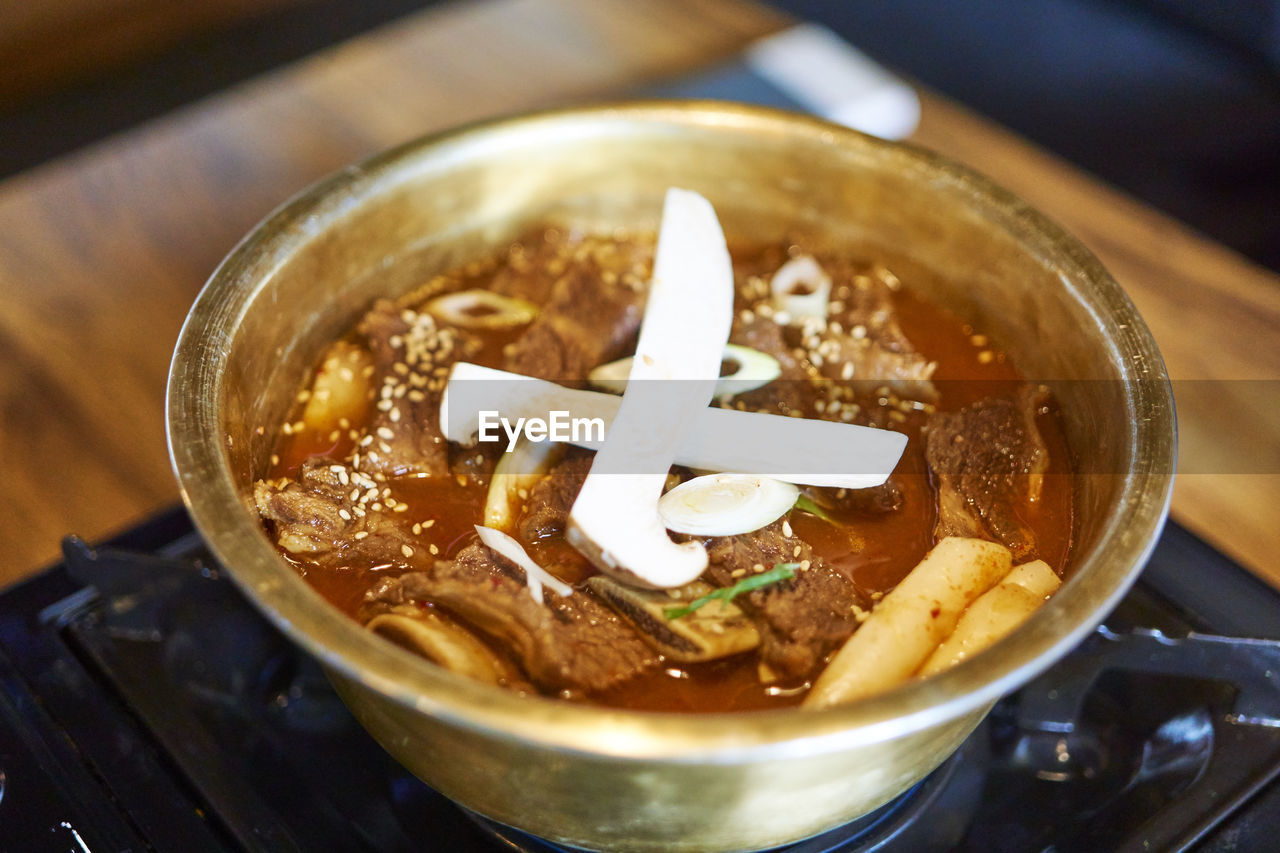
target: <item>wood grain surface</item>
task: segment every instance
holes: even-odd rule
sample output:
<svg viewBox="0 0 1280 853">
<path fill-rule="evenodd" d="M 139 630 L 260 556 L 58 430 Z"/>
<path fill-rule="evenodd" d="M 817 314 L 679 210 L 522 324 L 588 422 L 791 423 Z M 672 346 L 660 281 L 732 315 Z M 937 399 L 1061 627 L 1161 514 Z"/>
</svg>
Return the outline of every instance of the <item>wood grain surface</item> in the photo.
<svg viewBox="0 0 1280 853">
<path fill-rule="evenodd" d="M 187 308 L 219 259 L 268 211 L 318 177 L 360 157 L 435 129 L 499 113 L 612 93 L 643 80 L 679 73 L 729 55 L 750 39 L 786 24 L 775 12 L 737 0 L 488 0 L 438 7 L 0 184 L 0 474 L 6 487 L 0 493 L 0 582 L 15 580 L 56 557 L 59 538 L 71 531 L 91 539 L 124 527 L 178 497 L 163 440 L 163 395 L 169 357 Z M 923 121 L 916 139 L 984 170 L 1081 236 L 1126 286 L 1154 329 L 1176 378 L 1280 380 L 1280 280 L 981 119 L 925 92 Z M 1181 478 L 1175 508 L 1177 517 L 1277 584 L 1280 529 L 1274 522 L 1280 476 L 1206 473 Z M 1183 451 L 1209 472 L 1254 470 L 1280 446 L 1280 415 L 1255 401 L 1248 383 L 1197 382 L 1181 405 Z"/>
</svg>

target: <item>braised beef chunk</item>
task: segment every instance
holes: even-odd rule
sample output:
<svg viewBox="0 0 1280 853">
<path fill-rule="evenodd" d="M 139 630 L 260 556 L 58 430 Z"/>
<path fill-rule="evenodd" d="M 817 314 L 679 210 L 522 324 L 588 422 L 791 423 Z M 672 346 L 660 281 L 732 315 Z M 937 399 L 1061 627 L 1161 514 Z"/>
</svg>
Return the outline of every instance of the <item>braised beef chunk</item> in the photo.
<svg viewBox="0 0 1280 853">
<path fill-rule="evenodd" d="M 857 338 L 847 334 L 826 331 L 819 334 L 819 352 L 826 352 L 821 370 L 828 379 L 845 381 L 857 394 L 870 394 L 883 386 L 901 398 L 929 402 L 937 400 L 937 392 L 930 379 L 937 364 L 919 353 L 911 351 L 903 352 L 895 351 L 868 337 Z"/>
<path fill-rule="evenodd" d="M 857 627 L 855 606 L 869 609 L 869 603 L 849 579 L 826 564 L 802 539 L 785 535 L 781 520 L 752 533 L 708 540 L 709 576 L 718 586 L 731 586 L 747 575 L 769 570 L 777 563 L 808 562 L 808 567 L 797 570 L 794 578 L 737 596 L 734 601 L 755 622 L 761 637 L 761 658 L 775 673 L 791 681 L 813 676 L 829 654 L 845 641 Z"/>
<path fill-rule="evenodd" d="M 875 515 L 898 511 L 903 506 L 904 498 L 901 487 L 891 478 L 879 486 L 862 489 L 826 488 L 806 487 L 802 489 L 803 494 L 821 509 Z"/>
<path fill-rule="evenodd" d="M 438 560 L 427 571 L 415 572 L 385 581 L 369 594 L 392 605 L 407 601 L 429 601 L 450 611 L 515 655 L 531 681 L 543 690 L 588 693 L 606 689 L 657 665 L 657 656 L 617 615 L 587 592 L 579 590 L 566 598 L 544 589 L 544 604 L 536 603 L 527 589 L 523 570 L 479 543 L 464 548 L 454 560 Z"/>
<path fill-rule="evenodd" d="M 594 456 L 590 452 L 578 449 L 571 449 L 563 460 L 557 465 L 531 489 L 518 525 L 520 537 L 529 543 L 563 534 L 566 526 L 569 512 L 589 472 Z"/>
<path fill-rule="evenodd" d="M 478 349 L 477 341 L 457 329 L 439 327 L 430 315 L 396 307 L 390 300 L 378 300 L 357 328 L 375 358 L 376 409 L 359 449 L 361 470 L 393 476 L 407 474 L 447 475 L 449 469 L 448 444 L 441 431 L 439 420 L 439 403 L 446 372 L 453 363 L 470 358 Z"/>
<path fill-rule="evenodd" d="M 489 284 L 488 288 L 499 295 L 520 299 L 535 305 L 543 305 L 547 301 L 556 282 L 563 273 L 564 258 L 568 248 L 565 242 L 547 239 L 541 234 L 535 234 L 512 246 L 507 255 L 507 263 L 497 271 Z"/>
<path fill-rule="evenodd" d="M 783 336 L 782 327 L 771 320 L 748 314 L 748 320 L 740 313 L 734 319 L 729 342 L 757 350 L 776 359 L 781 370 L 778 378 L 761 388 L 734 396 L 731 402 L 736 406 L 740 404 L 750 411 L 763 411 L 773 414 L 807 413 L 806 401 L 810 375 L 795 356 Z"/>
<path fill-rule="evenodd" d="M 1011 549 L 1017 563 L 1034 556 L 1036 549 L 1035 535 L 1023 517 L 1031 505 L 1039 500 L 1049 456 L 1035 423 L 1035 413 L 1048 396 L 1042 387 L 1027 386 L 1014 398 L 992 397 L 955 412 L 934 414 L 926 427 L 926 458 L 939 492 L 939 517 L 934 531 L 937 539 L 952 535 L 993 539 Z"/>
<path fill-rule="evenodd" d="M 582 382 L 592 368 L 621 356 L 635 340 L 642 314 L 643 297 L 639 287 L 624 284 L 615 277 L 612 284 L 606 283 L 604 271 L 591 262 L 575 266 L 558 279 L 538 316 L 511 348 L 506 358 L 505 368 L 509 371 L 552 381 Z"/>
<path fill-rule="evenodd" d="M 405 563 L 403 546 L 413 547 L 411 537 L 387 513 L 372 509 L 370 490 L 378 490 L 378 484 L 369 477 L 344 465 L 321 460 L 312 460 L 303 464 L 297 480 L 279 483 L 257 482 L 254 492 L 256 505 L 262 517 L 272 524 L 279 545 L 291 554 L 304 556 L 322 566 L 332 567 L 353 564 L 371 565 Z"/>
<path fill-rule="evenodd" d="M 879 264 L 866 272 L 847 263 L 829 262 L 832 267 L 831 272 L 834 282 L 832 300 L 841 310 L 833 310 L 829 318 L 840 323 L 843 329 L 857 337 L 870 339 L 888 351 L 902 353 L 913 353 L 913 347 L 900 325 L 893 295 L 901 286 L 895 275 Z"/>
<path fill-rule="evenodd" d="M 821 367 L 824 377 L 846 381 L 857 393 L 871 393 L 883 386 L 904 399 L 934 401 L 937 395 L 930 379 L 936 367 L 934 362 L 917 352 L 901 328 L 892 295 L 900 285 L 891 272 L 878 266 L 865 273 L 845 263 L 834 263 L 830 271 L 833 279 L 832 301 L 840 310 L 832 310 L 827 327 L 818 334 L 818 348 L 824 355 Z"/>
</svg>

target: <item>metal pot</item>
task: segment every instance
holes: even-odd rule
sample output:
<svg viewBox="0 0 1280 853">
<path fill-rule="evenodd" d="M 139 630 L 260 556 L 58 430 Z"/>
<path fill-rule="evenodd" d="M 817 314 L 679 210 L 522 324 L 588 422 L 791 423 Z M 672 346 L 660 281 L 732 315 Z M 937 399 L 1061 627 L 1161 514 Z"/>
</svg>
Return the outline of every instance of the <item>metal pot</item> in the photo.
<svg viewBox="0 0 1280 853">
<path fill-rule="evenodd" d="M 1125 294 L 1087 250 L 1027 205 L 979 175 L 924 150 L 879 140 L 805 116 L 711 102 L 649 102 L 548 112 L 464 128 L 408 144 L 323 180 L 269 216 L 222 263 L 194 304 L 175 352 L 168 389 L 168 440 L 183 496 L 202 535 L 248 596 L 286 633 L 320 660 L 355 715 L 395 757 L 434 788 L 474 811 L 557 842 L 614 850 L 751 850 L 798 840 L 873 810 L 922 778 L 960 744 L 996 700 L 1053 663 L 1099 623 L 1140 571 L 1168 511 L 1175 451 L 1173 402 L 1156 344 Z M 802 239 L 806 246 L 846 247 L 887 261 L 899 275 L 991 336 L 1031 378 L 1053 380 L 1078 468 L 1075 542 L 1068 582 L 1032 619 L 995 647 L 935 677 L 841 709 L 700 715 L 626 712 L 520 696 L 455 676 L 362 629 L 323 601 L 278 555 L 252 508 L 251 485 L 267 468 L 275 430 L 324 346 L 352 324 L 375 294 L 404 292 L 429 275 L 550 221 L 599 229 L 655 227 L 663 192 L 670 184 L 697 190 L 712 200 L 729 234 L 756 240 Z"/>
</svg>

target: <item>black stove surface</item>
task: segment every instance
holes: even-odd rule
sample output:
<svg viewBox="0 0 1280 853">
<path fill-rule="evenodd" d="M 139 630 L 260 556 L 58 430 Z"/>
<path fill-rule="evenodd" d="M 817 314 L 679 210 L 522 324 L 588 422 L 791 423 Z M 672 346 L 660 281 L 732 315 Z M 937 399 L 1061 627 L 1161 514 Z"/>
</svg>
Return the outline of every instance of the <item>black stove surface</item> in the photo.
<svg viewBox="0 0 1280 853">
<path fill-rule="evenodd" d="M 288 642 L 245 601 L 192 531 L 184 511 L 176 509 L 97 549 L 69 538 L 65 561 L 0 596 L 0 850 L 144 851 L 499 850 L 561 850 L 461 810 L 404 771 L 355 723 L 312 659 Z M 1156 850 L 1272 850 L 1280 843 L 1280 642 L 1233 637 L 1280 638 L 1280 596 L 1183 530 L 1170 525 L 1138 584 L 1094 636 L 1050 671 L 1001 703 L 954 757 L 902 798 L 856 823 L 784 849 L 793 853 L 879 850 L 1041 851 Z"/>
</svg>

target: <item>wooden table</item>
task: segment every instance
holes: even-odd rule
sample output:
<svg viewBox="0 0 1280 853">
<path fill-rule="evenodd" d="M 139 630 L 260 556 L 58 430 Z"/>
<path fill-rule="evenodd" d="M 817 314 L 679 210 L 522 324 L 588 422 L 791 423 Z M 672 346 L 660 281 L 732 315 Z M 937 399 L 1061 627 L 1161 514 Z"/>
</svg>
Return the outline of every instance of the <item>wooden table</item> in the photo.
<svg viewBox="0 0 1280 853">
<path fill-rule="evenodd" d="M 163 395 L 169 357 L 183 317 L 204 280 L 237 239 L 274 206 L 319 176 L 358 158 L 425 132 L 489 115 L 612 92 L 642 80 L 679 73 L 731 54 L 749 40 L 786 24 L 775 12 L 737 0 L 491 0 L 435 8 L 0 184 L 0 543 L 0 582 L 17 579 L 56 557 L 59 538 L 70 531 L 93 539 L 129 525 L 178 497 L 164 444 Z M 983 170 L 1080 235 L 1123 283 L 1154 330 L 1173 374 L 1179 380 L 1274 380 L 1270 383 L 1218 382 L 1178 383 L 1183 459 L 1202 472 L 1179 479 L 1174 516 L 1267 578 L 1280 585 L 1280 477 L 1279 472 L 1280 416 L 1260 395 L 1280 378 L 1280 279 L 938 96 L 924 92 L 922 121 L 915 139 Z"/>
</svg>

